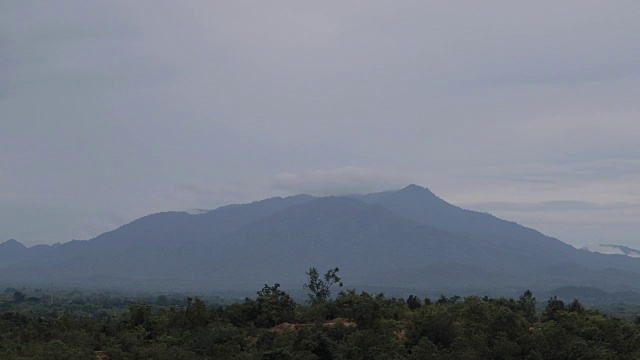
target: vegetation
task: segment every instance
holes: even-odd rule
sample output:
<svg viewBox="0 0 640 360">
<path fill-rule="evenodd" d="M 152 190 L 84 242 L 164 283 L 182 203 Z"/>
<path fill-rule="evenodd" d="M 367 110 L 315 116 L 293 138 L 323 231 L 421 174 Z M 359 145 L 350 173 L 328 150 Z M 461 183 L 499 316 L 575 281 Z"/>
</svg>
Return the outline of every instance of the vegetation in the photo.
<svg viewBox="0 0 640 360">
<path fill-rule="evenodd" d="M 74 296 L 71 300 L 62 301 L 39 290 L 31 294 L 22 289 L 6 289 L 0 317 L 0 359 L 338 359 L 640 359 L 640 321 L 629 321 L 610 317 L 597 310 L 586 309 L 578 300 L 568 303 L 553 297 L 541 308 L 530 291 L 524 292 L 518 299 L 478 297 L 442 296 L 434 301 L 411 296 L 405 299 L 348 290 L 341 291 L 333 298 L 329 296 L 329 286 L 340 283 L 336 269 L 331 270 L 321 279 L 316 269 L 310 269 L 306 287 L 310 302 L 298 305 L 278 284 L 264 286 L 255 296 L 233 304 L 220 304 L 194 297 L 181 300 L 162 295 L 148 301 L 131 301 L 111 295 Z"/>
<path fill-rule="evenodd" d="M 308 296 L 310 304 L 316 304 L 328 300 L 331 294 L 330 289 L 332 285 L 337 284 L 341 287 L 344 286 L 337 274 L 340 268 L 336 268 L 327 271 L 324 276 L 324 280 L 321 279 L 316 268 L 310 268 L 309 272 L 305 273 L 309 276 L 309 281 L 303 285 L 303 288 L 308 291 Z"/>
</svg>

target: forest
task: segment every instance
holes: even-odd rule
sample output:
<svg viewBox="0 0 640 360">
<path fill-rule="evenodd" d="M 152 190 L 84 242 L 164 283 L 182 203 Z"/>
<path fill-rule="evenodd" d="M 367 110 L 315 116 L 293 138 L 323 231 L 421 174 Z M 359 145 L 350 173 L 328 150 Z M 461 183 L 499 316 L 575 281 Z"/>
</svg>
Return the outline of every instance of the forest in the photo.
<svg viewBox="0 0 640 360">
<path fill-rule="evenodd" d="M 51 295 L 40 289 L 29 290 L 6 288 L 0 303 L 0 358 L 7 359 L 318 359 L 640 359 L 640 321 L 621 319 L 584 306 L 577 300 L 566 302 L 554 297 L 539 303 L 529 290 L 516 299 L 473 296 L 441 296 L 435 299 L 410 296 L 405 299 L 347 289 L 336 290 L 342 285 L 337 268 L 322 274 L 312 267 L 304 287 L 308 299 L 296 301 L 277 284 L 266 285 L 253 296 L 238 301 L 210 298 L 189 297 L 182 299 L 161 295 L 143 300 L 124 299 L 107 293 L 73 293 L 65 298 Z"/>
</svg>

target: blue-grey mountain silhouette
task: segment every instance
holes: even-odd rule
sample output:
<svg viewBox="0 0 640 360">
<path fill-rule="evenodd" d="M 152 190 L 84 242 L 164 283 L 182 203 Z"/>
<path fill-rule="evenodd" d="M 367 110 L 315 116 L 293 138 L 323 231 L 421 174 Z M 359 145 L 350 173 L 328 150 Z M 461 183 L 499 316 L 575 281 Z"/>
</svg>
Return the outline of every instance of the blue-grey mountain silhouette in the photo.
<svg viewBox="0 0 640 360">
<path fill-rule="evenodd" d="M 344 279 L 354 285 L 424 289 L 534 288 L 543 289 L 565 286 L 593 286 L 611 291 L 640 289 L 640 260 L 622 255 L 605 255 L 576 249 L 558 240 L 512 222 L 499 219 L 489 214 L 462 209 L 444 201 L 425 188 L 411 185 L 401 190 L 362 195 L 318 198 L 306 195 L 269 199 L 241 205 L 230 205 L 197 214 L 170 212 L 149 215 L 90 240 L 72 241 L 54 246 L 43 245 L 27 248 L 13 239 L 0 245 L 0 281 L 9 284 L 68 284 L 106 287 L 183 288 L 208 290 L 251 289 L 275 282 L 298 288 L 304 283 L 305 273 L 310 267 L 325 268 L 338 266 Z"/>
</svg>

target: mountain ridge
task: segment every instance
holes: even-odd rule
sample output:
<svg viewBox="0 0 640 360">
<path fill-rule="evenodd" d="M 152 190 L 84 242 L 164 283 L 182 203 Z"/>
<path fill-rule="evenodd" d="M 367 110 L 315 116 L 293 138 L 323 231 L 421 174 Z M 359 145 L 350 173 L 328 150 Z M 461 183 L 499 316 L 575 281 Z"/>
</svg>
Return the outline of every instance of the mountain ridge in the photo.
<svg viewBox="0 0 640 360">
<path fill-rule="evenodd" d="M 73 241 L 54 246 L 26 247 L 15 240 L 0 244 L 0 282 L 94 284 L 95 279 L 101 279 L 101 286 L 150 286 L 219 289 L 250 288 L 274 281 L 287 285 L 301 284 L 309 267 L 325 268 L 340 267 L 344 278 L 368 286 L 402 286 L 419 288 L 450 287 L 528 287 L 597 286 L 608 291 L 640 288 L 640 260 L 585 252 L 527 227 L 486 214 L 460 208 L 445 201 L 426 188 L 412 184 L 400 190 L 358 195 L 318 197 L 307 195 L 271 198 L 246 204 L 229 205 L 196 214 L 169 212 L 148 215 L 89 240 Z"/>
</svg>

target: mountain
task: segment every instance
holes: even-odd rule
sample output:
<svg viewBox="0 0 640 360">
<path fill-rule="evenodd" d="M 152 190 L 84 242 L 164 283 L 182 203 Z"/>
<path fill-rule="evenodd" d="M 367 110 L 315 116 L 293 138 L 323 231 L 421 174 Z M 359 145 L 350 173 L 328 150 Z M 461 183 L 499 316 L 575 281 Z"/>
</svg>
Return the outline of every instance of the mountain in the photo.
<svg viewBox="0 0 640 360">
<path fill-rule="evenodd" d="M 516 244 L 520 246 L 530 246 L 534 248 L 538 245 L 543 245 L 547 248 L 565 254 L 573 250 L 571 246 L 545 236 L 534 230 L 520 225 L 514 222 L 506 221 L 489 214 L 462 209 L 446 202 L 438 197 L 429 190 L 415 185 L 410 185 L 400 191 L 371 194 L 365 197 L 364 201 L 381 204 L 390 210 L 406 218 L 425 225 L 439 228 L 446 231 L 480 239 L 484 243 L 509 246 Z"/>
<path fill-rule="evenodd" d="M 166 212 L 147 216 L 90 240 L 74 241 L 54 246 L 25 247 L 15 240 L 0 244 L 0 282 L 8 284 L 62 284 L 83 286 L 126 287 L 153 289 L 200 289 L 204 290 L 253 289 L 267 283 L 280 282 L 283 286 L 300 287 L 305 281 L 305 273 L 311 266 L 321 270 L 338 266 L 347 284 L 380 287 L 401 287 L 419 289 L 485 289 L 518 288 L 552 289 L 567 286 L 593 286 L 609 291 L 640 290 L 640 260 L 620 255 L 604 255 L 576 249 L 558 240 L 512 222 L 503 220 L 488 214 L 462 209 L 446 202 L 425 188 L 411 185 L 403 189 L 372 194 L 315 198 L 307 195 L 269 199 L 241 205 L 230 205 L 202 213 Z"/>
<path fill-rule="evenodd" d="M 0 244 L 0 264 L 9 263 L 19 260 L 26 256 L 29 250 L 21 243 L 14 239 L 11 239 Z"/>
</svg>

